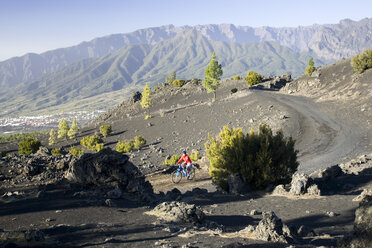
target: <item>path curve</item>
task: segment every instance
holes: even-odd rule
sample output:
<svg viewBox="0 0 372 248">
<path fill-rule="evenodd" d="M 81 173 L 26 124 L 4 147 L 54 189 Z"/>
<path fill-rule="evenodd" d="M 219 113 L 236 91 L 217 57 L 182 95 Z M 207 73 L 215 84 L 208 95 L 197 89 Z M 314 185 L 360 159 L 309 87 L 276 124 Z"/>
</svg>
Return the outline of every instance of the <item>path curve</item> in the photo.
<svg viewBox="0 0 372 248">
<path fill-rule="evenodd" d="M 285 108 L 289 116 L 288 121 L 291 127 L 289 131 L 290 135 L 296 139 L 296 149 L 299 150 L 298 159 L 300 165 L 297 171 L 309 174 L 316 170 L 325 168 L 354 158 L 364 151 L 368 143 L 364 137 L 366 133 L 351 120 L 336 114 L 337 110 L 336 106 L 330 110 L 325 110 L 320 103 L 315 103 L 312 99 L 300 96 L 287 95 L 276 92 L 253 90 L 252 91 L 262 102 L 269 101 Z M 159 174 L 148 177 L 156 192 L 163 191 L 165 192 L 175 187 L 182 192 L 192 189 L 196 187 L 208 189 L 210 191 L 217 189 L 212 185 L 210 177 L 206 167 L 205 170 L 197 172 L 196 180 L 190 181 L 184 181 L 177 185 L 172 183 L 169 175 Z M 250 93 L 245 97 L 249 99 Z"/>
<path fill-rule="evenodd" d="M 300 163 L 299 170 L 301 172 L 311 173 L 313 171 L 331 166 L 342 162 L 347 159 L 355 157 L 362 151 L 365 146 L 364 132 L 351 120 L 344 119 L 340 120 L 336 115 L 337 108 L 332 112 L 325 112 L 319 109 L 320 103 L 314 103 L 311 99 L 303 97 L 287 95 L 278 93 L 257 92 L 265 98 L 270 98 L 279 104 L 291 110 L 295 116 L 294 121 L 298 122 L 300 136 L 296 141 L 296 148 L 299 150 L 298 159 Z"/>
</svg>

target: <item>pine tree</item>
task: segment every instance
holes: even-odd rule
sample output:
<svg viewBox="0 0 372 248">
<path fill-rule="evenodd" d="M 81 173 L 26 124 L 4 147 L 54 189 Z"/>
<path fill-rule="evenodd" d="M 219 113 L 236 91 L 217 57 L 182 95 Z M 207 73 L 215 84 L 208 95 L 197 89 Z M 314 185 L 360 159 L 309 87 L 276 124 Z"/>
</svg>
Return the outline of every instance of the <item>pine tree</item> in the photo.
<svg viewBox="0 0 372 248">
<path fill-rule="evenodd" d="M 69 129 L 67 134 L 70 139 L 71 139 L 75 138 L 79 131 L 80 130 L 77 122 L 76 117 L 74 117 L 72 124 L 70 129 Z"/>
<path fill-rule="evenodd" d="M 308 76 L 311 76 L 312 74 L 315 70 L 313 58 L 311 58 L 309 59 L 309 63 L 308 67 L 305 68 L 305 71 Z"/>
<path fill-rule="evenodd" d="M 148 83 L 146 83 L 146 87 L 145 85 L 143 92 L 142 93 L 142 97 L 141 104 L 142 108 L 148 108 L 152 106 L 151 104 L 151 100 L 150 98 L 151 94 L 151 90 L 149 86 L 148 87 Z"/>
<path fill-rule="evenodd" d="M 69 126 L 67 120 L 64 119 L 59 122 L 58 138 L 65 138 L 67 141 L 67 133 L 69 130 Z"/>
<path fill-rule="evenodd" d="M 216 57 L 215 52 L 213 52 L 211 59 L 211 60 L 205 71 L 204 87 L 206 88 L 208 93 L 214 92 L 214 99 L 216 99 L 216 91 L 219 86 L 220 86 L 220 82 L 219 82 L 223 73 L 221 63 L 220 65 L 216 59 Z"/>
<path fill-rule="evenodd" d="M 55 130 L 53 129 L 51 129 L 49 135 L 49 145 L 53 145 L 56 144 L 56 138 L 57 138 L 56 136 L 57 134 Z"/>
<path fill-rule="evenodd" d="M 171 84 L 175 79 L 176 81 L 176 72 L 172 72 L 167 78 L 166 76 L 166 82 L 165 83 L 167 84 Z"/>
</svg>

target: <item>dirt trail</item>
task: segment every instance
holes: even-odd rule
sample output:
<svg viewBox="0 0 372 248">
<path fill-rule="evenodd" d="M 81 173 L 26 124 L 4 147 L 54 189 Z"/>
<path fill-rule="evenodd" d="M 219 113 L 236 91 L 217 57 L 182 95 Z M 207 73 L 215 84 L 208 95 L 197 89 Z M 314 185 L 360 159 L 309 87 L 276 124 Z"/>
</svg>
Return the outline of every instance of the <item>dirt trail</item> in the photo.
<svg viewBox="0 0 372 248">
<path fill-rule="evenodd" d="M 296 149 L 299 149 L 298 159 L 300 163 L 299 170 L 301 172 L 310 173 L 318 169 L 325 168 L 357 156 L 364 151 L 367 146 L 368 149 L 368 140 L 363 139 L 365 132 L 349 119 L 345 118 L 340 119 L 335 112 L 328 111 L 333 108 L 328 105 L 326 109 L 321 105 L 308 98 L 289 95 L 273 92 L 255 90 L 253 93 L 255 98 L 259 99 L 258 101 L 263 103 L 269 101 L 275 105 L 285 108 L 288 113 L 288 121 L 289 123 L 285 131 L 296 139 Z M 207 168 L 209 163 L 202 163 L 201 170 L 197 171 L 197 178 L 193 181 L 184 181 L 177 185 L 172 183 L 170 175 L 159 174 L 148 177 L 156 192 L 162 191 L 165 192 L 175 187 L 184 192 L 196 187 L 205 188 L 211 191 L 215 190 L 211 183 Z M 242 95 L 248 102 L 252 95 L 248 93 Z"/>
<path fill-rule="evenodd" d="M 296 148 L 300 151 L 298 156 L 300 163 L 299 171 L 304 172 L 311 172 L 315 170 L 328 167 L 356 156 L 365 150 L 367 146 L 365 138 L 365 132 L 350 120 L 346 118 L 340 119 L 336 116 L 336 112 L 325 112 L 320 108 L 321 106 L 306 98 L 281 94 L 272 94 L 264 92 L 257 92 L 264 97 L 273 99 L 282 105 L 293 110 L 295 117 L 294 121 L 298 122 L 299 130 L 300 133 L 296 143 Z"/>
</svg>

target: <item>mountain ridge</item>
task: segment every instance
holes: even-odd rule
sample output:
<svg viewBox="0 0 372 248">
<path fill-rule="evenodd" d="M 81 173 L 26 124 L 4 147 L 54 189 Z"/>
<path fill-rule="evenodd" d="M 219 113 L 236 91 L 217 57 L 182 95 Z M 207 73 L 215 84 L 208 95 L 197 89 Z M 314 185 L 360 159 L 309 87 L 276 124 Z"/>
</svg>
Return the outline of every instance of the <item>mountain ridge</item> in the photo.
<svg viewBox="0 0 372 248">
<path fill-rule="evenodd" d="M 11 92 L 0 94 L 0 99 L 4 111 L 3 115 L 7 115 L 20 113 L 44 111 L 59 106 L 63 109 L 71 109 L 71 105 L 83 100 L 88 101 L 90 97 L 94 108 L 107 107 L 112 107 L 128 97 L 133 90 L 140 90 L 145 82 L 153 86 L 159 82 L 163 82 L 166 76 L 173 71 L 177 71 L 177 78 L 189 79 L 194 78 L 203 78 L 205 69 L 214 50 L 218 54 L 217 58 L 223 67 L 225 77 L 231 77 L 249 69 L 257 71 L 265 75 L 271 74 L 275 75 L 284 74 L 290 71 L 297 75 L 302 73 L 310 56 L 306 54 L 299 54 L 290 49 L 271 42 L 249 43 L 230 43 L 219 41 L 211 41 L 195 30 L 188 30 L 168 40 L 161 41 L 154 45 L 137 44 L 124 47 L 113 53 L 103 57 L 86 59 L 67 66 L 57 72 L 48 74 L 31 83 L 24 83 L 19 85 Z M 103 101 L 99 95 L 112 93 L 120 99 L 108 99 Z M 96 103 L 95 97 L 101 99 Z M 77 104 L 78 109 L 84 107 Z"/>
<path fill-rule="evenodd" d="M 298 52 L 311 52 L 322 60 L 323 63 L 333 62 L 343 57 L 349 57 L 361 52 L 369 46 L 372 39 L 372 18 L 366 18 L 359 21 L 346 20 L 342 20 L 337 24 L 328 24 L 322 25 L 316 24 L 309 26 L 302 26 L 291 28 L 283 28 L 238 26 L 231 24 L 215 24 L 177 27 L 170 25 L 137 30 L 133 32 L 124 34 L 114 34 L 97 38 L 87 42 L 82 42 L 75 46 L 53 50 L 40 54 L 27 54 L 21 57 L 16 57 L 0 62 L 0 85 L 2 89 L 11 88 L 18 84 L 30 82 L 35 80 L 42 75 L 57 71 L 70 64 L 84 59 L 101 57 L 112 53 L 118 50 L 124 46 L 136 44 L 144 44 L 153 45 L 163 40 L 171 39 L 179 33 L 189 29 L 195 29 L 211 40 L 239 43 L 266 41 L 272 41 Z"/>
</svg>

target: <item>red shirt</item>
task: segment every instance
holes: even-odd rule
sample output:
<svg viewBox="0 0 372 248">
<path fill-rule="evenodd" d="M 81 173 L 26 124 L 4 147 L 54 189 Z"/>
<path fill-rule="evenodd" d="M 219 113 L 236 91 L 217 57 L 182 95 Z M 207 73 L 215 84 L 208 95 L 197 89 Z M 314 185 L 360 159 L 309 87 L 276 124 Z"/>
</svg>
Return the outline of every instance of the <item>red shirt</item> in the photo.
<svg viewBox="0 0 372 248">
<path fill-rule="evenodd" d="M 181 163 L 179 162 L 184 161 L 185 164 L 193 163 L 192 162 L 190 158 L 187 154 L 183 154 L 179 161 L 176 163 Z"/>
</svg>

